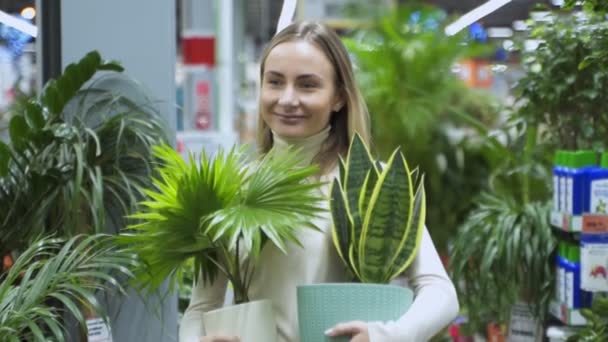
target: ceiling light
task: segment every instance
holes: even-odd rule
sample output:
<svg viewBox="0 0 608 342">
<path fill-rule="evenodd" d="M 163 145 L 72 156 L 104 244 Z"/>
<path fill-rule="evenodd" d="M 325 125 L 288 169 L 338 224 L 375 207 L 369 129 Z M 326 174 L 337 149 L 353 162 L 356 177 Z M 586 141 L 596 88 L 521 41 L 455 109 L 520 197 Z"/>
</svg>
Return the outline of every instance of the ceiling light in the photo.
<svg viewBox="0 0 608 342">
<path fill-rule="evenodd" d="M 14 28 L 33 37 L 37 37 L 38 30 L 36 26 L 29 23 L 21 19 L 15 17 L 7 13 L 0 10 L 0 23 L 1 23 Z"/>
<path fill-rule="evenodd" d="M 528 28 L 528 26 L 524 20 L 514 20 L 512 24 L 514 30 L 517 31 L 526 31 Z"/>
<path fill-rule="evenodd" d="M 530 16 L 534 21 L 541 22 L 552 22 L 554 19 L 554 15 L 549 11 L 532 11 L 534 12 L 530 12 Z"/>
<path fill-rule="evenodd" d="M 508 38 L 513 36 L 513 30 L 507 27 L 491 27 L 487 29 L 487 33 L 488 37 L 493 38 Z"/>
<path fill-rule="evenodd" d="M 36 11 L 33 7 L 29 6 L 24 8 L 23 8 L 20 14 L 21 14 L 22 17 L 26 19 L 31 20 L 36 16 Z"/>
<path fill-rule="evenodd" d="M 466 27 L 474 23 L 493 12 L 502 7 L 512 0 L 490 0 L 485 3 L 479 6 L 467 13 L 445 28 L 445 33 L 449 36 L 453 35 L 459 32 Z"/>
</svg>

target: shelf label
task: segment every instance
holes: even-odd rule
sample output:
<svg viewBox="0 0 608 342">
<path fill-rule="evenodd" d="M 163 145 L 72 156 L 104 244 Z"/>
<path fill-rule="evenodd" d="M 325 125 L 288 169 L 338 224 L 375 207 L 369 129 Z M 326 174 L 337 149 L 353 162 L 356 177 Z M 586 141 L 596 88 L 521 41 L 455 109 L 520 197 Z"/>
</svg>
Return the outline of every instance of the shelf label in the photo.
<svg viewBox="0 0 608 342">
<path fill-rule="evenodd" d="M 583 216 L 583 232 L 588 233 L 608 233 L 608 215 L 593 215 L 587 214 Z"/>
</svg>

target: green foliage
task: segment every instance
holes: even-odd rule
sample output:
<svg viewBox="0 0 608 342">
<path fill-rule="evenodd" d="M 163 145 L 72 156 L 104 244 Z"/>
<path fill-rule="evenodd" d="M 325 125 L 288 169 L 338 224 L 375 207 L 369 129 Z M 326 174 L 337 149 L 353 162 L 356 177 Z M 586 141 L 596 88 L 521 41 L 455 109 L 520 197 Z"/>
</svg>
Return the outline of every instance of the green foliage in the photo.
<svg viewBox="0 0 608 342">
<path fill-rule="evenodd" d="M 582 21 L 573 16 L 567 16 L 549 23 L 538 23 L 533 28 L 532 37 L 544 41 L 537 49 L 528 53 L 524 57 L 527 73 L 518 83 L 518 94 L 522 104 L 521 112 L 527 121 L 535 125 L 546 124 L 546 135 L 555 145 L 565 149 L 605 149 L 608 132 L 608 52 L 608 23 L 603 17 L 590 14 L 588 20 Z"/>
<path fill-rule="evenodd" d="M 93 235 L 89 236 L 76 236 L 66 241 L 61 239 L 47 238 L 35 242 L 23 252 L 9 271 L 0 276 L 0 341 L 48 341 L 50 337 L 57 341 L 66 341 L 65 330 L 62 324 L 64 311 L 49 305 L 49 300 L 61 303 L 66 311 L 73 315 L 84 328 L 85 321 L 81 311 L 83 306 L 91 308 L 107 321 L 108 319 L 95 296 L 99 293 L 118 290 L 124 292 L 119 282 L 119 278 L 131 275 L 130 268 L 134 266 L 133 257 L 121 250 L 117 250 L 111 237 L 104 235 Z"/>
<path fill-rule="evenodd" d="M 299 167 L 302 162 L 296 152 L 272 150 L 259 160 L 250 162 L 243 158 L 242 150 L 221 151 L 213 158 L 202 153 L 199 163 L 191 156 L 187 164 L 176 151 L 166 145 L 154 148 L 155 155 L 162 163 L 157 169 L 159 176 L 154 179 L 155 189 L 146 190 L 147 199 L 141 202 L 141 211 L 131 216 L 139 221 L 130 226 L 130 233 L 120 237 L 120 241 L 128 245 L 140 258 L 145 266 L 137 275 L 137 284 L 153 291 L 168 277 L 172 279 L 172 285 L 178 279 L 181 266 L 194 257 L 195 272 L 202 275 L 203 281 L 213 282 L 218 272 L 225 274 L 234 286 L 236 303 L 247 301 L 247 291 L 256 262 L 263 246 L 268 241 L 285 253 L 287 243 L 299 244 L 296 233 L 303 228 L 316 228 L 312 222 L 323 210 L 321 205 L 323 198 L 319 189 L 320 183 L 306 180 L 319 171 L 316 166 Z"/>
<path fill-rule="evenodd" d="M 481 193 L 475 201 L 475 207 L 460 228 L 455 239 L 450 260 L 453 279 L 472 325 L 478 327 L 484 326 L 487 321 L 507 322 L 509 318 L 511 306 L 521 298 L 534 304 L 533 311 L 541 320 L 545 315 L 552 293 L 554 278 L 554 269 L 551 262 L 556 243 L 549 221 L 550 205 L 550 182 L 548 150 L 534 126 L 529 126 L 514 118 L 504 131 L 515 135 L 507 141 L 506 148 L 500 148 L 500 154 L 495 146 L 493 155 L 499 157 L 492 165 L 493 171 L 488 182 L 489 189 Z"/>
<path fill-rule="evenodd" d="M 569 9 L 573 8 L 580 3 L 582 3 L 583 8 L 588 11 L 593 12 L 600 14 L 608 14 L 608 2 L 604 0 L 565 0 L 565 8 Z"/>
<path fill-rule="evenodd" d="M 568 342 L 600 342 L 608 340 L 608 297 L 599 297 L 602 295 L 598 295 L 594 300 L 591 309 L 586 308 L 581 309 L 581 313 L 588 323 L 587 325 L 572 336 L 568 338 Z"/>
<path fill-rule="evenodd" d="M 426 214 L 426 205 L 423 176 L 418 177 L 418 169 L 411 171 L 400 149 L 395 150 L 385 166 L 376 163 L 370 154 L 368 149 L 358 135 L 354 135 L 346 160 L 340 163 L 340 179 L 334 179 L 330 192 L 331 196 L 331 210 L 333 221 L 332 237 L 339 255 L 348 268 L 358 281 L 366 283 L 387 283 L 399 275 L 410 265 L 417 253 L 422 236 Z"/>
<path fill-rule="evenodd" d="M 370 110 L 373 138 L 380 157 L 386 160 L 393 151 L 394 146 L 401 146 L 409 161 L 424 170 L 427 178 L 428 214 L 428 226 L 440 251 L 447 250 L 447 240 L 465 216 L 471 205 L 471 198 L 477 194 L 487 176 L 487 164 L 474 134 L 467 130 L 457 113 L 473 117 L 487 124 L 492 124 L 497 112 L 490 95 L 469 89 L 452 71 L 453 65 L 463 59 L 483 54 L 487 50 L 472 43 L 462 44 L 466 39 L 463 35 L 447 36 L 443 33 L 443 25 L 447 22 L 445 14 L 431 7 L 418 6 L 400 8 L 386 13 L 355 32 L 344 41 L 354 58 L 358 80 Z"/>
<path fill-rule="evenodd" d="M 128 97 L 97 87 L 100 82 L 116 73 L 111 72 L 106 76 L 83 87 L 97 71 L 121 71 L 121 67 L 114 63 L 102 62 L 98 52 L 90 52 L 80 62 L 68 66 L 63 75 L 47 84 L 38 98 L 32 98 L 21 106 L 21 111 L 14 111 L 9 126 L 10 144 L 0 143 L 0 232 L 0 256 L 10 250 L 19 250 L 26 247 L 35 238 L 51 233 L 61 236 L 94 231 L 103 232 L 107 229 L 105 219 L 107 214 L 118 227 L 142 195 L 140 187 L 149 185 L 151 172 L 151 145 L 164 141 L 166 134 L 161 117 L 145 104 L 136 103 Z"/>
</svg>

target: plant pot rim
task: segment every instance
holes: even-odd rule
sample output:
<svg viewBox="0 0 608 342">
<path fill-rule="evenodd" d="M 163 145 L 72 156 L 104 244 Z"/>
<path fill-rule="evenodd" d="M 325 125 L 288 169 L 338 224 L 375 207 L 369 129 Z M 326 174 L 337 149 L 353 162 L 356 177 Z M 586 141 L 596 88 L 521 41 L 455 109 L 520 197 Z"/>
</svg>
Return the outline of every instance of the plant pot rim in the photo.
<svg viewBox="0 0 608 342">
<path fill-rule="evenodd" d="M 402 286 L 390 284 L 366 283 L 343 282 L 345 283 L 329 283 L 313 284 L 309 284 L 301 285 L 297 286 L 298 289 L 303 288 L 326 288 L 349 287 L 363 287 L 370 288 L 374 287 L 381 288 L 393 288 L 408 291 L 412 291 L 410 288 Z"/>
</svg>

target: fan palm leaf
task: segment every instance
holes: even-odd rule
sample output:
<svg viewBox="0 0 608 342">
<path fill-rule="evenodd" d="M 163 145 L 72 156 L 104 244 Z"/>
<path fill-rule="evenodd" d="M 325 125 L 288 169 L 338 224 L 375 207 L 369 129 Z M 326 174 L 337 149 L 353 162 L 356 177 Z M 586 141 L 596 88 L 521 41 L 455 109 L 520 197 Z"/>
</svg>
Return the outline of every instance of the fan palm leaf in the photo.
<svg viewBox="0 0 608 342">
<path fill-rule="evenodd" d="M 237 301 L 245 297 L 252 270 L 249 263 L 241 264 L 247 258 L 254 265 L 265 242 L 270 241 L 278 248 L 285 251 L 287 242 L 298 244 L 297 233 L 300 228 L 315 228 L 313 221 L 322 211 L 323 194 L 318 190 L 320 183 L 306 180 L 319 171 L 316 166 L 300 167 L 302 162 L 296 151 L 280 151 L 272 150 L 259 160 L 249 161 L 244 157 L 243 149 L 234 148 L 226 152 L 220 150 L 214 158 L 202 153 L 198 161 L 191 156 L 187 164 L 173 148 L 165 145 L 154 147 L 154 154 L 161 163 L 157 169 L 158 175 L 153 181 L 156 188 L 144 191 L 148 198 L 140 203 L 142 209 L 131 217 L 138 221 L 130 226 L 130 233 L 120 237 L 120 241 L 130 245 L 146 266 L 138 275 L 139 285 L 154 290 L 169 276 L 174 284 L 181 265 L 193 257 L 196 269 L 202 275 L 203 281 L 213 281 L 219 271 L 225 273 L 234 285 Z"/>
</svg>

